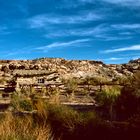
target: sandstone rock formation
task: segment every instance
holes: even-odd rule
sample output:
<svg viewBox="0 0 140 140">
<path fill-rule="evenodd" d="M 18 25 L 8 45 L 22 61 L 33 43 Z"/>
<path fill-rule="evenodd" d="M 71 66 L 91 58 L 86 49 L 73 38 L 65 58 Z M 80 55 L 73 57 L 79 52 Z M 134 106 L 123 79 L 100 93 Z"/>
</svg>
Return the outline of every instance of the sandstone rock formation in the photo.
<svg viewBox="0 0 140 140">
<path fill-rule="evenodd" d="M 5 79 L 7 80 L 12 79 L 15 74 L 16 71 L 19 70 L 33 70 L 31 71 L 37 70 L 39 74 L 41 70 L 42 71 L 56 71 L 59 75 L 60 77 L 67 78 L 72 77 L 83 78 L 89 76 L 89 77 L 98 75 L 106 77 L 110 79 L 117 78 L 115 77 L 128 76 L 133 75 L 134 72 L 138 70 L 140 70 L 140 59 L 135 60 L 131 60 L 129 63 L 125 64 L 117 64 L 119 65 L 113 64 L 104 64 L 103 62 L 99 61 L 79 60 L 67 60 L 60 58 L 39 58 L 41 59 L 29 60 L 0 60 L 0 79 L 6 78 Z"/>
</svg>

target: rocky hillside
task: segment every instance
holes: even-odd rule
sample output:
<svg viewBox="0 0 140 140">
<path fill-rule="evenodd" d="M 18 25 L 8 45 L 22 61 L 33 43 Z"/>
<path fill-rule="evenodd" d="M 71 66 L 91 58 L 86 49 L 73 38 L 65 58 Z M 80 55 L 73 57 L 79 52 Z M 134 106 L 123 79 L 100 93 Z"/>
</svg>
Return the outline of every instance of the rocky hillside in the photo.
<svg viewBox="0 0 140 140">
<path fill-rule="evenodd" d="M 72 77 L 72 76 L 75 77 L 83 78 L 89 76 L 102 76 L 110 78 L 114 78 L 122 76 L 126 76 L 133 75 L 133 74 L 136 70 L 140 70 L 140 59 L 135 60 L 131 60 L 129 63 L 125 64 L 117 64 L 119 65 L 113 64 L 104 64 L 103 62 L 99 61 L 79 60 L 67 60 L 59 58 L 40 58 L 42 59 L 28 60 L 0 60 L 0 79 L 4 78 L 4 77 L 9 79 L 13 77 L 12 76 L 15 70 L 39 70 L 37 71 L 45 70 L 54 71 L 58 72 L 60 76 L 67 78 Z"/>
</svg>

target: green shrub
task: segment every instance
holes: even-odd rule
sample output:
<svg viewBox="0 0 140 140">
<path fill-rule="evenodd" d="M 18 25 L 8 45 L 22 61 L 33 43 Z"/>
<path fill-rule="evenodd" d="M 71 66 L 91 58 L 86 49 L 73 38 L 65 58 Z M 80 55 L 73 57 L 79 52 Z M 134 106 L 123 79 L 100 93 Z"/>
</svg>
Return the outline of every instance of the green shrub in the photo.
<svg viewBox="0 0 140 140">
<path fill-rule="evenodd" d="M 21 97 L 17 95 L 14 95 L 12 98 L 11 103 L 11 107 L 16 111 L 32 111 L 33 109 L 32 101 L 24 97 Z"/>
<path fill-rule="evenodd" d="M 20 104 L 20 108 L 26 111 L 32 111 L 33 109 L 31 101 L 27 100 L 22 100 L 18 103 Z"/>
</svg>

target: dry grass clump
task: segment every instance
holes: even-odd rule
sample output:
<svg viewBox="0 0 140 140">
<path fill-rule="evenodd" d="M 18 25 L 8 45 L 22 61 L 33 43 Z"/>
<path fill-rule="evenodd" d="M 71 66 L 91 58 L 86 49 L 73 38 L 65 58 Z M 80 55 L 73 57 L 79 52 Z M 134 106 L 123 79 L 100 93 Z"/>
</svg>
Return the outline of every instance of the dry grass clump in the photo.
<svg viewBox="0 0 140 140">
<path fill-rule="evenodd" d="M 48 126 L 44 125 L 40 126 L 36 124 L 33 123 L 33 121 L 32 117 L 20 117 L 14 116 L 10 113 L 8 113 L 2 120 L 1 118 L 0 129 L 0 139 L 3 140 L 50 140 L 51 138 L 50 128 Z"/>
<path fill-rule="evenodd" d="M 48 117 L 47 119 L 50 124 L 53 134 L 56 139 L 68 140 L 89 139 L 91 135 L 95 137 L 99 137 L 95 134 L 100 131 L 99 130 L 101 127 L 105 127 L 106 130 L 106 126 L 104 126 L 104 121 L 102 123 L 102 121 L 94 111 L 89 113 L 88 112 L 84 113 L 81 113 L 74 110 L 68 107 L 60 105 L 48 105 L 47 107 L 48 113 Z M 98 129 L 96 132 L 96 128 L 98 128 Z M 95 133 L 94 132 L 95 130 Z"/>
</svg>

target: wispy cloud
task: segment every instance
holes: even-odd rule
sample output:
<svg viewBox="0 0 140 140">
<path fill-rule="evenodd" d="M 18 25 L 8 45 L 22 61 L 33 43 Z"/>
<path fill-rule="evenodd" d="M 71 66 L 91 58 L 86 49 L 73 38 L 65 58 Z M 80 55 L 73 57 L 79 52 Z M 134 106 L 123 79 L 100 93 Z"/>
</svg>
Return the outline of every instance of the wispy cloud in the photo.
<svg viewBox="0 0 140 140">
<path fill-rule="evenodd" d="M 133 6 L 137 7 L 140 6 L 140 0 L 101 0 L 108 3 L 115 4 L 122 6 L 128 6 L 132 7 Z"/>
<path fill-rule="evenodd" d="M 115 36 L 111 34 L 111 31 L 114 30 L 110 25 L 102 24 L 99 25 L 95 26 L 96 27 L 91 27 L 90 29 L 90 27 L 75 29 L 68 29 L 70 30 L 66 29 L 60 30 L 59 29 L 54 32 L 48 31 L 46 35 L 45 33 L 44 37 L 48 38 L 59 37 L 76 36 L 85 37 L 85 36 L 88 37 L 92 37 L 92 38 L 101 40 L 106 41 L 122 40 L 132 39 L 130 38 L 134 37 L 130 35 L 132 34 L 125 34 L 125 37 L 124 34 L 120 34 L 118 33 L 117 37 L 115 34 Z"/>
<path fill-rule="evenodd" d="M 119 24 L 111 25 L 112 28 L 117 29 L 125 30 L 128 29 L 129 30 L 140 29 L 140 24 L 134 23 L 136 24 Z"/>
<path fill-rule="evenodd" d="M 128 31 L 124 32 L 126 31 L 118 33 L 121 35 L 132 35 L 134 33 L 130 32 L 126 32 Z"/>
<path fill-rule="evenodd" d="M 16 5 L 15 5 L 19 11 L 25 15 L 28 15 L 29 13 L 28 8 L 27 1 L 21 1 L 20 5 L 18 2 Z"/>
<path fill-rule="evenodd" d="M 103 19 L 103 16 L 95 13 L 93 12 L 85 12 L 85 13 L 74 15 L 65 16 L 59 15 L 46 15 L 48 14 L 37 15 L 27 20 L 31 28 L 40 28 L 45 27 L 49 24 L 80 24 L 86 22 L 94 21 Z"/>
<path fill-rule="evenodd" d="M 124 40 L 128 40 L 132 38 L 132 36 L 123 36 L 125 37 L 117 36 L 111 36 L 105 35 L 107 36 L 103 36 L 102 39 L 102 40 L 107 41 L 115 41 Z"/>
<path fill-rule="evenodd" d="M 115 49 L 105 50 L 104 53 L 108 53 L 117 52 L 130 51 L 139 51 L 140 49 L 140 45 L 133 45 L 135 46 L 126 47 Z"/>
<path fill-rule="evenodd" d="M 91 28 L 89 27 L 84 28 L 80 28 L 74 29 L 76 28 L 72 29 L 74 28 L 70 29 L 57 30 L 56 32 L 51 32 L 46 34 L 45 36 L 48 37 L 52 37 L 67 36 L 94 36 L 102 34 L 108 31 L 108 28 L 106 27 L 102 24 Z"/>
<path fill-rule="evenodd" d="M 75 40 L 67 42 L 57 42 L 47 45 L 35 48 L 38 50 L 41 50 L 45 52 L 49 50 L 47 49 L 50 49 L 60 47 L 67 47 L 80 44 L 83 43 L 91 41 L 91 39 L 77 39 L 79 40 Z"/>
<path fill-rule="evenodd" d="M 132 57 L 132 60 L 135 60 L 140 58 L 140 55 L 134 57 Z"/>
<path fill-rule="evenodd" d="M 78 0 L 79 2 L 90 3 L 94 3 L 96 1 L 92 0 Z"/>
<path fill-rule="evenodd" d="M 104 2 L 112 4 L 115 4 L 121 6 L 128 6 L 132 7 L 133 6 L 137 7 L 140 6 L 140 0 L 99 0 L 97 1 Z M 78 0 L 79 2 L 90 3 L 95 3 L 95 1 L 93 0 Z"/>
<path fill-rule="evenodd" d="M 9 51 L 9 50 L 1 52 L 0 53 L 3 57 L 17 57 L 20 55 L 18 54 L 23 55 L 26 57 L 27 54 L 29 54 L 33 53 L 34 49 L 30 47 L 21 47 L 21 49 L 16 49 L 14 48 Z M 27 50 L 28 48 L 28 52 Z"/>
<path fill-rule="evenodd" d="M 119 56 L 124 57 L 135 57 L 139 56 L 140 58 L 140 53 L 136 53 L 132 52 L 133 53 L 120 54 L 119 55 Z"/>
<path fill-rule="evenodd" d="M 111 58 L 102 59 L 105 61 L 116 61 L 126 59 L 124 58 L 111 57 Z"/>
<path fill-rule="evenodd" d="M 6 35 L 11 33 L 8 29 L 8 27 L 6 26 L 1 26 L 0 29 L 0 35 Z"/>
</svg>

